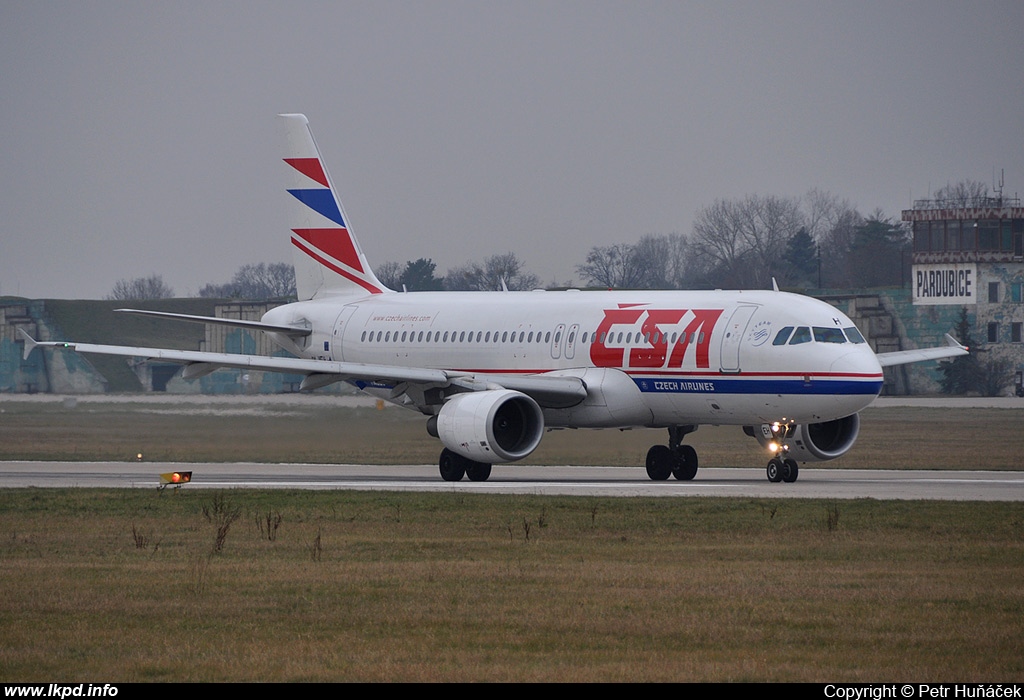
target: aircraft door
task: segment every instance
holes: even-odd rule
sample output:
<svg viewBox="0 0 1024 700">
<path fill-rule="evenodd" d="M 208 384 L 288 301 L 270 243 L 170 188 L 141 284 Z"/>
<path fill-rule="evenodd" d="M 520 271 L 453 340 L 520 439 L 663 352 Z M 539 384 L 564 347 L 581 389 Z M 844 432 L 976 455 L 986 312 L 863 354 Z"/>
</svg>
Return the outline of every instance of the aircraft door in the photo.
<svg viewBox="0 0 1024 700">
<path fill-rule="evenodd" d="M 552 359 L 559 359 L 561 356 L 563 338 L 565 331 L 565 324 L 558 324 L 555 329 L 552 335 L 551 347 L 550 350 Z"/>
<path fill-rule="evenodd" d="M 721 344 L 720 357 L 720 371 L 727 373 L 737 373 L 741 371 L 739 354 L 741 341 L 744 335 L 749 322 L 757 307 L 752 305 L 740 305 L 733 312 L 725 328 Z"/>
<path fill-rule="evenodd" d="M 575 352 L 575 346 L 579 330 L 579 324 L 574 324 L 569 328 L 566 340 L 565 352 L 564 354 L 566 359 L 573 359 Z"/>
<path fill-rule="evenodd" d="M 346 305 L 337 318 L 334 325 L 332 342 L 333 350 L 333 360 L 338 361 L 344 361 L 344 338 L 347 328 L 350 319 L 356 310 L 356 306 L 352 305 Z"/>
</svg>

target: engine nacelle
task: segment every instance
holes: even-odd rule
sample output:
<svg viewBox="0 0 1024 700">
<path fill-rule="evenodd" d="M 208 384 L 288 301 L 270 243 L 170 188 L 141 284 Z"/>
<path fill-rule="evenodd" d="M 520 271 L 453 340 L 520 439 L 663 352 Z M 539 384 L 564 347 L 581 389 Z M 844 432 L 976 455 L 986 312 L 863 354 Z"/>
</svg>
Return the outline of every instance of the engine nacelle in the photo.
<svg viewBox="0 0 1024 700">
<path fill-rule="evenodd" d="M 447 448 L 466 458 L 483 463 L 497 463 L 515 461 L 526 457 L 538 446 L 545 428 L 542 410 L 532 398 L 522 393 L 510 390 L 488 390 L 456 394 L 442 406 L 435 424 L 437 436 Z"/>
<path fill-rule="evenodd" d="M 844 418 L 826 422 L 795 426 L 789 430 L 788 436 L 781 441 L 776 438 L 776 434 L 768 424 L 752 427 L 746 426 L 744 431 L 754 436 L 762 446 L 772 450 L 772 444 L 785 447 L 786 456 L 801 462 L 814 461 L 827 461 L 842 456 L 851 449 L 859 433 L 860 422 L 859 414 L 853 414 Z"/>
</svg>

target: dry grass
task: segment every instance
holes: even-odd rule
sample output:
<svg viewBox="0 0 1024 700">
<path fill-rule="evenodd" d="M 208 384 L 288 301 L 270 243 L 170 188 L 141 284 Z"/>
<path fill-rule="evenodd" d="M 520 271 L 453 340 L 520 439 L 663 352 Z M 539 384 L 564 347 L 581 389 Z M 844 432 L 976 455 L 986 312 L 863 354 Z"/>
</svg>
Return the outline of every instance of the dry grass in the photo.
<svg viewBox="0 0 1024 700">
<path fill-rule="evenodd" d="M 1002 681 L 1019 679 L 1024 669 L 1024 507 L 1020 504 L 782 501 L 738 499 L 602 499 L 432 494 L 231 491 L 216 497 L 209 492 L 25 490 L 0 490 L 0 681 L 317 680 L 700 680 L 895 681 L 899 680 Z M 252 415 L 189 414 L 168 406 L 80 404 L 78 408 L 4 401 L 0 415 L 0 459 L 132 459 L 138 451 L 155 460 L 423 463 L 435 461 L 438 447 L 413 413 L 390 409 L 262 409 Z M 858 445 L 835 467 L 1019 469 L 1024 437 L 1016 410 L 867 409 Z M 650 443 L 664 440 L 661 431 L 559 431 L 548 434 L 530 461 L 540 464 L 640 464 Z M 735 428 L 704 427 L 692 437 L 705 466 L 745 466 L 764 462 L 755 442 Z M 240 513 L 220 535 L 224 522 L 216 512 Z"/>
<path fill-rule="evenodd" d="M 394 407 L 385 410 L 291 406 L 251 408 L 249 414 L 187 413 L 181 406 L 163 405 L 82 403 L 72 410 L 57 404 L 35 404 L 4 401 L 0 418 L 0 460 L 22 459 L 57 460 L 131 460 L 140 452 L 153 461 L 230 461 L 391 464 L 435 462 L 441 445 L 426 434 L 423 417 Z M 1020 411 L 1001 409 L 882 408 L 863 411 L 861 436 L 853 450 L 841 459 L 819 465 L 843 468 L 1021 469 L 1024 450 Z M 547 432 L 539 449 L 524 462 L 535 464 L 567 464 L 642 465 L 649 445 L 668 440 L 664 430 L 562 430 Z M 686 440 L 698 448 L 702 466 L 763 466 L 766 459 L 759 446 L 736 426 L 704 426 Z"/>
<path fill-rule="evenodd" d="M 507 681 L 772 680 L 799 681 L 1005 681 L 1024 674 L 1024 505 L 1016 504 L 780 501 L 736 499 L 602 499 L 436 494 L 231 491 L 218 496 L 200 491 L 7 490 L 0 492 L 0 639 L 0 681 L 295 680 Z M 241 512 L 216 554 L 217 526 L 203 514 L 222 508 Z M 271 511 L 283 514 L 275 540 L 267 540 L 259 522 Z"/>
</svg>

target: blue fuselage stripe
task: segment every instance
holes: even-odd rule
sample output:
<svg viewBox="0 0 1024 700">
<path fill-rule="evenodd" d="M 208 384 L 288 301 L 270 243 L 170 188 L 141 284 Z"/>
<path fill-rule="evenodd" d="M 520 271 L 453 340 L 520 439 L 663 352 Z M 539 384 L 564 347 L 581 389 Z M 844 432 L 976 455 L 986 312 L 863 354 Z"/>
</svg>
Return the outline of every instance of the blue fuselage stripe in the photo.
<svg viewBox="0 0 1024 700">
<path fill-rule="evenodd" d="M 649 393 L 722 394 L 844 395 L 877 395 L 881 390 L 883 382 L 872 380 L 816 379 L 807 380 L 799 379 L 752 379 L 730 378 L 685 379 L 653 377 L 632 377 L 641 392 Z"/>
</svg>

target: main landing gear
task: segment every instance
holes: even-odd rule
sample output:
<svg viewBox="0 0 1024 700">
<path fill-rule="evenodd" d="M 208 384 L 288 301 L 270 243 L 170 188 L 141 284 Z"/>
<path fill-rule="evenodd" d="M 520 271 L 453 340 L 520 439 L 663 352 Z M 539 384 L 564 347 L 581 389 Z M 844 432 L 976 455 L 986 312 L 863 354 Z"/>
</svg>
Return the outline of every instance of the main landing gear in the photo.
<svg viewBox="0 0 1024 700">
<path fill-rule="evenodd" d="M 480 482 L 485 481 L 489 478 L 492 466 L 491 464 L 473 461 L 445 448 L 441 453 L 439 460 L 439 471 L 443 480 L 454 482 L 462 479 L 465 474 L 472 481 Z"/>
<path fill-rule="evenodd" d="M 696 451 L 692 446 L 682 444 L 682 437 L 696 430 L 698 426 L 675 426 L 669 427 L 669 445 L 655 445 L 649 449 L 646 460 L 646 467 L 648 475 L 652 480 L 659 481 L 667 480 L 670 475 L 679 480 L 693 480 L 698 470 L 698 459 Z"/>
<path fill-rule="evenodd" d="M 782 458 L 776 457 L 771 459 L 768 463 L 766 471 L 768 480 L 773 483 L 785 482 L 790 483 L 794 482 L 798 479 L 799 470 L 797 462 L 790 458 Z"/>
</svg>

